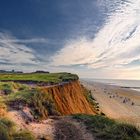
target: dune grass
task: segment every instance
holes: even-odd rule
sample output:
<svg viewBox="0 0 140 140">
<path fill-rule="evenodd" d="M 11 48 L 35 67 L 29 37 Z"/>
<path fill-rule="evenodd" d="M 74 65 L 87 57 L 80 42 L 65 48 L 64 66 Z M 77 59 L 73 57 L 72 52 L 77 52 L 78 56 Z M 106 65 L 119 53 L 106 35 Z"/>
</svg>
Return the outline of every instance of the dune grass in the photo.
<svg viewBox="0 0 140 140">
<path fill-rule="evenodd" d="M 29 104 L 32 102 L 32 99 L 31 99 L 34 94 L 35 92 L 36 94 L 36 90 L 34 89 L 35 90 L 31 89 L 23 89 L 25 90 L 18 91 L 11 94 L 7 96 L 6 100 L 8 101 L 6 102 L 14 102 L 19 101 Z"/>
<path fill-rule="evenodd" d="M 93 115 L 76 114 L 78 115 L 73 115 L 73 118 L 77 120 L 78 122 L 86 124 L 85 125 L 87 130 L 90 131 L 97 140 L 99 139 L 100 140 L 140 140 L 140 131 L 138 129 L 131 125 L 127 124 L 120 123 L 106 117 L 99 115 L 91 116 Z"/>
<path fill-rule="evenodd" d="M 13 140 L 36 140 L 34 136 L 28 131 L 26 131 L 28 130 L 24 131 L 13 134 Z"/>
<path fill-rule="evenodd" d="M 58 115 L 59 113 L 56 108 L 56 106 L 54 102 L 54 98 L 53 100 L 52 95 L 53 94 L 45 93 L 39 91 L 37 92 L 32 97 L 32 103 L 31 101 L 30 105 L 32 109 L 33 115 L 34 115 L 36 119 L 40 120 L 48 118 L 48 116 L 53 115 Z"/>
<path fill-rule="evenodd" d="M 81 85 L 83 92 L 87 100 L 92 106 L 94 110 L 94 112 L 95 110 L 98 115 L 99 113 L 99 104 L 94 98 L 91 93 L 91 90 L 89 90 L 82 85 Z"/>
<path fill-rule="evenodd" d="M 15 126 L 15 124 L 11 121 L 6 118 L 0 118 L 0 139 L 3 140 L 35 140 L 34 136 L 29 132 L 27 131 L 16 132 L 14 128 Z"/>
<path fill-rule="evenodd" d="M 26 88 L 21 90 L 17 92 L 11 93 L 13 94 L 8 95 L 5 102 L 6 102 L 8 106 L 13 107 L 16 109 L 22 109 L 18 107 L 22 107 L 27 106 L 31 108 L 32 113 L 35 118 L 36 119 L 40 120 L 48 118 L 49 115 L 58 115 L 59 113 L 56 108 L 54 101 L 52 97 L 52 94 L 46 93 L 44 93 L 38 88 L 31 89 L 26 87 Z"/>
<path fill-rule="evenodd" d="M 12 93 L 13 87 L 13 85 L 9 82 L 5 82 L 7 83 L 0 82 L 0 89 L 3 93 L 3 94 L 7 95 L 11 93 Z"/>
</svg>

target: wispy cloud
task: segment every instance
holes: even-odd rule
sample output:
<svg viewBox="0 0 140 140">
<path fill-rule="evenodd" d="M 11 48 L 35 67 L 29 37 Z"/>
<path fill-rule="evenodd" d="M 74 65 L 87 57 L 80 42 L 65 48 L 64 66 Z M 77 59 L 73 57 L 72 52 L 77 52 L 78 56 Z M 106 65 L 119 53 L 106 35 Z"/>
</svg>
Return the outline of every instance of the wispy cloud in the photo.
<svg viewBox="0 0 140 140">
<path fill-rule="evenodd" d="M 37 58 L 36 58 L 34 50 L 31 49 L 24 44 L 20 42 L 19 44 L 16 40 L 19 40 L 17 39 L 13 36 L 3 33 L 0 33 L 0 67 L 1 69 L 4 64 L 10 65 L 14 65 L 18 67 L 18 65 L 21 65 L 28 64 L 32 65 L 37 63 Z M 12 40 L 14 39 L 15 41 Z"/>
<path fill-rule="evenodd" d="M 92 69 L 98 68 L 115 70 L 117 68 L 125 69 L 126 64 L 132 63 L 133 61 L 138 60 L 140 59 L 140 41 L 139 37 L 140 33 L 140 8 L 139 10 L 140 4 L 140 0 L 134 1 L 133 1 L 129 0 L 125 2 L 125 1 L 110 14 L 109 14 L 107 19 L 103 26 L 95 36 L 96 37 L 92 40 L 87 39 L 87 36 L 78 38 L 80 39 L 75 40 L 71 40 L 66 43 L 64 48 L 63 48 L 52 57 L 52 64 L 57 66 L 64 65 L 66 66 L 71 65 L 84 65 Z M 118 0 L 114 2 L 118 3 Z"/>
<path fill-rule="evenodd" d="M 0 43 L 4 43 L 2 42 L 9 43 L 21 43 L 25 44 L 28 43 L 26 44 L 35 43 L 40 43 L 38 44 L 43 43 L 49 43 L 49 39 L 45 38 L 37 38 L 23 39 L 18 39 L 12 35 L 10 34 L 4 33 L 0 33 Z"/>
</svg>

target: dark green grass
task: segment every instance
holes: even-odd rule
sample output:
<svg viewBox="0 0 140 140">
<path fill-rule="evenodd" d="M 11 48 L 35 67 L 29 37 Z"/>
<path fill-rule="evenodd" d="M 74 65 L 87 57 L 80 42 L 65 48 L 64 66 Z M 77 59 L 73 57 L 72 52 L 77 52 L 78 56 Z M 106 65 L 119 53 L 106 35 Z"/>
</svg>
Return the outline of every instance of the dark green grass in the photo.
<svg viewBox="0 0 140 140">
<path fill-rule="evenodd" d="M 73 115 L 73 118 L 82 123 L 84 123 L 88 131 L 90 131 L 97 140 L 140 140 L 140 131 L 133 126 L 132 125 L 119 123 L 106 117 L 99 115 L 94 115 L 96 116 L 91 115 L 87 115 L 79 114 L 77 115 Z"/>
<path fill-rule="evenodd" d="M 11 85 L 13 84 L 8 83 L 10 82 L 4 83 L 0 82 L 0 90 L 3 91 L 3 94 L 7 95 L 11 93 L 12 93 L 13 86 Z"/>
<path fill-rule="evenodd" d="M 74 74 L 67 73 L 63 72 L 65 73 L 31 73 L 15 74 L 4 74 L 0 73 L 0 80 L 3 81 L 28 81 L 43 82 L 54 82 L 56 83 L 65 81 L 76 80 L 78 79 L 78 76 Z"/>
</svg>

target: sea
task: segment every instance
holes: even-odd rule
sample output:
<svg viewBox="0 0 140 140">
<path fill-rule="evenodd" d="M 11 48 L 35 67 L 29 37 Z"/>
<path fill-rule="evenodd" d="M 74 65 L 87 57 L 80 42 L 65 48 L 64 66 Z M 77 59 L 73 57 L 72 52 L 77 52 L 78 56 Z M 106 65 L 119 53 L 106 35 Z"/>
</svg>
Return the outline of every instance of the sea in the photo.
<svg viewBox="0 0 140 140">
<path fill-rule="evenodd" d="M 92 78 L 88 79 L 90 78 L 86 79 L 88 78 L 84 79 L 90 81 L 101 83 L 102 83 L 110 85 L 114 85 L 119 86 L 126 88 L 131 88 L 129 89 L 135 90 L 140 92 L 140 80 L 130 80 L 116 79 L 90 79 Z"/>
</svg>

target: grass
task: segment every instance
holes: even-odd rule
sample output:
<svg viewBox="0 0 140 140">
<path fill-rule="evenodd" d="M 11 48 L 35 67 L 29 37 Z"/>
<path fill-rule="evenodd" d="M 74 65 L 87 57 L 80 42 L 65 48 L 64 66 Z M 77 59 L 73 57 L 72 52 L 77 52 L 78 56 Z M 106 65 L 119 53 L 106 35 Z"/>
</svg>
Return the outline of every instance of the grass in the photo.
<svg viewBox="0 0 140 140">
<path fill-rule="evenodd" d="M 36 94 L 36 90 L 34 89 L 26 89 L 24 90 L 20 90 L 22 91 L 15 92 L 9 95 L 8 95 L 6 100 L 9 102 L 15 102 L 18 101 L 16 102 L 20 101 L 23 102 L 27 104 L 30 104 L 32 101 L 32 99 L 31 99 L 34 94 L 35 92 Z"/>
<path fill-rule="evenodd" d="M 33 116 L 38 120 L 40 120 L 48 118 L 49 115 L 58 115 L 59 113 L 56 108 L 54 101 L 51 94 L 41 92 L 38 88 L 30 89 L 29 90 L 26 86 L 26 88 L 19 91 L 11 94 L 7 96 L 6 102 L 7 104 L 8 105 L 17 109 L 22 109 L 20 108 L 26 105 L 28 105 L 31 109 Z"/>
<path fill-rule="evenodd" d="M 8 82 L 4 83 L 5 82 L 0 82 L 0 89 L 3 93 L 3 94 L 7 95 L 13 92 L 12 89 L 13 91 L 13 87 L 12 83 Z"/>
<path fill-rule="evenodd" d="M 15 126 L 15 124 L 11 121 L 6 118 L 0 118 L 0 139 L 3 140 L 35 140 L 34 136 L 29 132 L 27 131 L 16 132 L 14 128 Z"/>
<path fill-rule="evenodd" d="M 119 123 L 113 120 L 103 116 L 99 115 L 91 116 L 93 115 L 76 114 L 78 115 L 73 115 L 73 118 L 77 120 L 77 121 L 85 124 L 87 130 L 90 131 L 97 140 L 99 139 L 100 140 L 140 140 L 140 131 L 133 126 L 132 125 Z"/>
<path fill-rule="evenodd" d="M 7 105 L 6 107 L 5 100 L 3 99 L 4 98 L 0 96 L 0 117 L 1 117 L 5 116 L 7 109 Z"/>
<path fill-rule="evenodd" d="M 34 115 L 36 119 L 40 120 L 48 118 L 48 116 L 53 115 L 57 115 L 61 114 L 57 111 L 56 106 L 53 99 L 51 94 L 47 93 L 39 92 L 39 91 L 37 92 L 32 97 L 32 102 L 30 104 L 31 107 Z"/>
<path fill-rule="evenodd" d="M 42 82 L 52 82 L 57 83 L 67 81 L 73 80 L 77 80 L 78 78 L 78 76 L 74 74 L 64 72 L 62 73 L 30 73 L 14 74 L 16 73 L 12 74 L 4 74 L 0 73 L 0 80 L 3 81 L 27 81 Z"/>
<path fill-rule="evenodd" d="M 99 106 L 97 102 L 93 97 L 91 91 L 91 90 L 86 89 L 82 84 L 81 86 L 83 90 L 83 92 L 87 100 L 92 106 L 93 108 L 96 112 L 98 115 L 99 110 Z"/>
<path fill-rule="evenodd" d="M 29 132 L 27 131 L 21 131 L 23 132 L 16 133 L 13 135 L 14 139 L 12 140 L 35 140 L 34 136 Z"/>
</svg>

